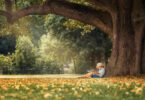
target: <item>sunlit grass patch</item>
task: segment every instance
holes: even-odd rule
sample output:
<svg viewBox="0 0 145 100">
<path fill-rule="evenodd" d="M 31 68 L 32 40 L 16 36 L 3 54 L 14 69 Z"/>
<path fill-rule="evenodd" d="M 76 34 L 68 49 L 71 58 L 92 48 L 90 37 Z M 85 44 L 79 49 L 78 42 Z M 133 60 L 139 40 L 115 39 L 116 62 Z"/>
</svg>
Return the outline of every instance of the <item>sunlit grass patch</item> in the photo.
<svg viewBox="0 0 145 100">
<path fill-rule="evenodd" d="M 4 79 L 0 79 L 0 100 L 141 100 L 145 99 L 145 83 L 143 78 L 111 78 L 93 79 L 86 79 L 66 78 L 18 78 L 20 79 L 12 78 L 14 79 L 9 78 L 5 79 L 3 78 Z"/>
</svg>

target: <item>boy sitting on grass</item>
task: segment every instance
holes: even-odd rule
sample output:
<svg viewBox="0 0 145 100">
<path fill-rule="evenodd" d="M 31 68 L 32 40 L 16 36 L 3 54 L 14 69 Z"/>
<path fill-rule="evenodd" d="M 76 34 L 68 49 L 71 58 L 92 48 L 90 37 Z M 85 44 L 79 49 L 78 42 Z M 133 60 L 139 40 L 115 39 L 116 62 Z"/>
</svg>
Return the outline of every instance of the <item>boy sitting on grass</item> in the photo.
<svg viewBox="0 0 145 100">
<path fill-rule="evenodd" d="M 102 63 L 98 63 L 95 70 L 91 70 L 90 72 L 85 75 L 84 75 L 81 77 L 78 78 L 90 78 L 88 77 L 95 78 L 102 78 L 104 76 L 105 72 L 104 65 Z M 98 68 L 98 72 L 97 70 Z"/>
</svg>

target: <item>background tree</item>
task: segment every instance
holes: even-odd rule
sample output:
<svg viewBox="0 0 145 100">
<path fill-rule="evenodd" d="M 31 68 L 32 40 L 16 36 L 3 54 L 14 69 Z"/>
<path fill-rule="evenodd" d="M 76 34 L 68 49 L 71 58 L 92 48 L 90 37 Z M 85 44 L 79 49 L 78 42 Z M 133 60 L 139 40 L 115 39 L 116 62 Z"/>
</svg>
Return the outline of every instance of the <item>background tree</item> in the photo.
<svg viewBox="0 0 145 100">
<path fill-rule="evenodd" d="M 64 65 L 67 65 L 68 64 L 68 60 L 69 58 L 67 59 L 64 54 L 66 53 L 64 53 L 66 50 L 66 48 L 64 48 L 64 45 L 56 39 L 53 37 L 51 37 L 49 33 L 47 34 L 42 36 L 40 40 L 39 47 L 39 52 L 38 50 L 39 56 L 40 57 L 36 60 L 38 60 L 37 63 L 37 67 L 38 65 L 41 70 L 43 72 L 41 73 L 57 74 L 63 73 L 63 69 Z"/>
<path fill-rule="evenodd" d="M 9 56 L 0 55 L 0 74 L 12 74 L 13 72 L 14 67 L 13 66 L 12 58 L 13 57 Z"/>
<path fill-rule="evenodd" d="M 13 66 L 16 66 L 16 73 L 21 74 L 29 74 L 33 73 L 31 74 L 35 73 L 35 63 L 37 55 L 36 50 L 36 49 L 31 41 L 29 37 L 23 36 L 22 36 L 18 38 L 16 46 L 14 61 L 16 63 L 14 63 L 15 65 Z"/>
</svg>

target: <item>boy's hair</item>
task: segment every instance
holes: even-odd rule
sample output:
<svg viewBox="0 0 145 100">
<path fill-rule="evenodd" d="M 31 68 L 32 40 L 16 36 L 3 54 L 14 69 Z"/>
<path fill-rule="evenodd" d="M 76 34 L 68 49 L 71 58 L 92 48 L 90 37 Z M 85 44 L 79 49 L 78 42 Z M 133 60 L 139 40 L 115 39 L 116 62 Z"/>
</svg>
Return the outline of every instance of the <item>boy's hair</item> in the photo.
<svg viewBox="0 0 145 100">
<path fill-rule="evenodd" d="M 97 63 L 97 66 L 95 67 L 103 67 L 104 69 L 104 65 L 101 63 Z"/>
</svg>

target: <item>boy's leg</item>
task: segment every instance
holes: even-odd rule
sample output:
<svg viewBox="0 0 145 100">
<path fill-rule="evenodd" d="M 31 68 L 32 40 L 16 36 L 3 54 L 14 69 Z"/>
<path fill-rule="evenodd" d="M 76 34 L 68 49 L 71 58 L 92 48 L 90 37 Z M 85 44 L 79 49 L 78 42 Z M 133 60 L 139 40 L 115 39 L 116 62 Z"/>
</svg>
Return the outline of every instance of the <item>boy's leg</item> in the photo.
<svg viewBox="0 0 145 100">
<path fill-rule="evenodd" d="M 92 78 L 99 78 L 99 76 L 95 74 L 90 77 Z"/>
<path fill-rule="evenodd" d="M 83 76 L 90 77 L 93 75 L 93 72 L 89 72 L 91 73 L 87 73 L 86 75 Z"/>
<path fill-rule="evenodd" d="M 88 78 L 92 76 L 93 74 L 93 72 L 89 72 L 91 73 L 88 73 L 78 78 Z"/>
</svg>

